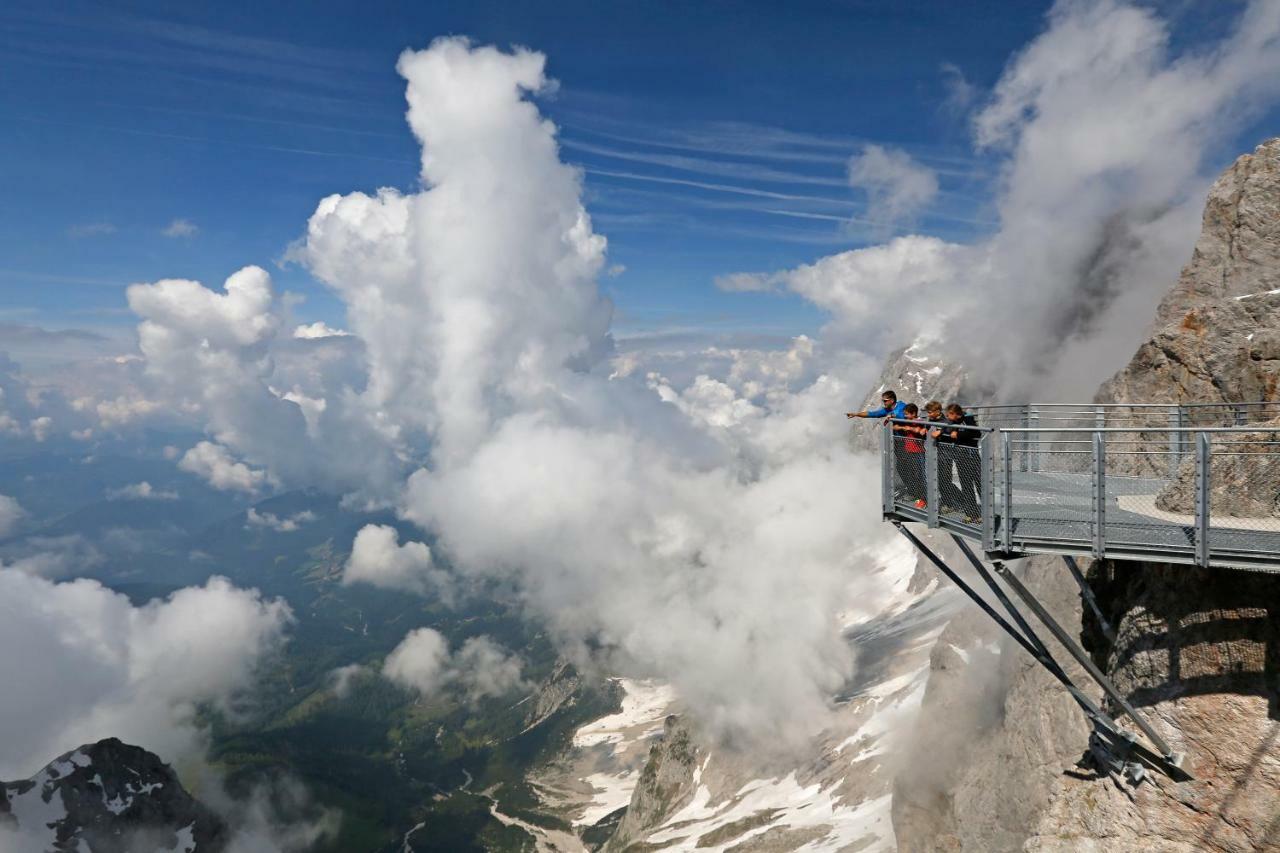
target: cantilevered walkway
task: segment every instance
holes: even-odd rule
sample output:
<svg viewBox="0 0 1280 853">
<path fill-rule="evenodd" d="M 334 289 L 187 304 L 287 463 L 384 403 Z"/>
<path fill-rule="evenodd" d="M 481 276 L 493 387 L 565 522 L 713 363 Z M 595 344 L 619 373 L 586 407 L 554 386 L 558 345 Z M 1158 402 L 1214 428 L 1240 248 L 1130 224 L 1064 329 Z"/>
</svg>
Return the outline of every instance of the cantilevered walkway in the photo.
<svg viewBox="0 0 1280 853">
<path fill-rule="evenodd" d="M 1110 405 L 1046 404 L 971 408 L 979 424 L 972 442 L 956 444 L 903 432 L 906 421 L 890 421 L 883 430 L 881 453 L 883 514 L 911 543 L 1066 688 L 1093 726 L 1087 762 L 1094 770 L 1139 784 L 1150 769 L 1180 781 L 1190 778 L 1166 740 L 1116 688 L 1005 562 L 1036 554 L 1059 554 L 1107 636 L 1115 638 L 1074 558 L 1078 556 L 1189 564 L 1207 568 L 1280 572 L 1280 403 L 1236 403 L 1193 405 L 1137 404 Z M 1055 639 L 1108 696 L 1105 710 L 1075 684 L 1030 623 L 1034 620 Z M 972 572 L 959 573 L 909 526 L 912 522 L 949 533 Z M 1143 740 L 1120 724 L 1126 716 L 1141 733 Z"/>
</svg>

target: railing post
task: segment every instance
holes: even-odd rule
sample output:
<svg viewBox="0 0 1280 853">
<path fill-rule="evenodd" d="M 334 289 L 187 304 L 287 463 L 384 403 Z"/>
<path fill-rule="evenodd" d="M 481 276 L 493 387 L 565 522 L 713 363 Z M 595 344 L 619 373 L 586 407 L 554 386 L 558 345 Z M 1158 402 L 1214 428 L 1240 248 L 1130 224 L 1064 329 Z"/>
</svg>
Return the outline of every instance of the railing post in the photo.
<svg viewBox="0 0 1280 853">
<path fill-rule="evenodd" d="M 1106 478 L 1105 433 L 1098 431 L 1093 434 L 1093 511 L 1092 550 L 1094 558 L 1102 558 L 1105 552 Z"/>
<path fill-rule="evenodd" d="M 1169 468 L 1168 477 L 1171 481 L 1177 479 L 1180 467 L 1180 434 L 1176 430 L 1181 427 L 1180 407 L 1171 405 L 1168 417 L 1170 430 L 1168 434 L 1169 450 Z"/>
<path fill-rule="evenodd" d="M 882 450 L 882 505 L 884 516 L 892 516 L 896 510 L 895 489 L 894 452 L 894 439 L 891 423 L 885 423 L 881 442 Z"/>
<path fill-rule="evenodd" d="M 1034 447 L 1034 452 L 1028 449 L 1028 458 L 1027 467 L 1029 471 L 1037 472 L 1041 470 L 1041 433 L 1037 432 L 1028 433 L 1029 447 Z M 1038 429 L 1040 424 L 1040 415 L 1038 407 L 1032 406 L 1029 410 L 1028 423 L 1031 429 Z"/>
<path fill-rule="evenodd" d="M 1020 470 L 1024 472 L 1030 470 L 1029 465 L 1029 453 L 1027 452 L 1028 440 L 1031 433 L 1024 432 L 1024 443 L 1023 452 L 1019 464 Z M 1022 426 L 1025 430 L 1031 426 L 1030 415 L 1030 407 L 1024 405 L 1022 413 Z"/>
<path fill-rule="evenodd" d="M 983 550 L 988 553 L 995 550 L 994 501 L 994 460 L 992 448 L 995 433 L 983 433 L 978 444 L 979 458 L 979 480 L 981 501 L 980 510 L 981 517 Z"/>
<path fill-rule="evenodd" d="M 1210 500 L 1211 478 L 1211 449 L 1209 433 L 1196 433 L 1196 463 L 1195 540 L 1195 561 L 1198 566 L 1208 567 L 1210 558 Z"/>
<path fill-rule="evenodd" d="M 1001 520 L 1002 542 L 1006 551 L 1012 550 L 1013 544 L 1012 538 L 1013 520 L 1013 476 L 1010 432 L 1005 431 L 1000 432 L 1002 439 L 1003 487 L 1002 502 L 1003 506 Z"/>
<path fill-rule="evenodd" d="M 938 462 L 938 454 L 936 441 L 931 435 L 925 437 L 926 501 L 927 524 L 931 529 L 938 526 L 940 496 Z"/>
</svg>

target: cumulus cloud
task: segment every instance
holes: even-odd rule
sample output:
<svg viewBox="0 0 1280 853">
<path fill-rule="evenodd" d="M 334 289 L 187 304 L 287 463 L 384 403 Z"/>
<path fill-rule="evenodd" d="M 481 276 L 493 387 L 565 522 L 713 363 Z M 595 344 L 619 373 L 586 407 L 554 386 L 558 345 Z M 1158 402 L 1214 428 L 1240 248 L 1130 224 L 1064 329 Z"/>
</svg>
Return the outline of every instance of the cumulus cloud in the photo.
<svg viewBox="0 0 1280 853">
<path fill-rule="evenodd" d="M 179 468 L 200 477 L 217 489 L 256 493 L 268 479 L 265 472 L 253 469 L 241 462 L 236 461 L 225 447 L 203 440 L 185 453 L 178 464 Z"/>
<path fill-rule="evenodd" d="M 363 527 L 358 533 L 352 545 L 352 551 L 343 573 L 343 584 L 363 582 L 382 588 L 402 590 L 424 595 L 431 591 L 449 604 L 453 599 L 453 586 L 451 578 L 447 572 L 435 566 L 430 549 L 424 543 L 411 541 L 399 545 L 399 535 L 395 528 L 385 525 L 370 524 Z"/>
<path fill-rule="evenodd" d="M 1225 39 L 1180 55 L 1171 49 L 1168 25 L 1150 8 L 1113 0 L 1062 0 L 1051 9 L 1045 31 L 1013 58 L 973 122 L 975 145 L 1003 158 L 996 202 L 1001 225 L 990 238 L 968 245 L 949 244 L 932 237 L 915 235 L 825 258 L 797 269 L 744 277 L 791 289 L 832 312 L 832 328 L 849 344 L 879 354 L 888 346 L 904 346 L 924 335 L 945 343 L 945 356 L 977 365 L 991 387 L 1007 399 L 1033 392 L 1063 397 L 1086 396 L 1133 352 L 1160 296 L 1171 286 L 1195 239 L 1206 188 L 1220 163 L 1205 171 L 1219 144 L 1280 92 L 1280 6 L 1260 0 L 1247 4 Z"/>
<path fill-rule="evenodd" d="M 130 289 L 149 374 L 200 407 L 217 448 L 279 482 L 351 491 L 364 502 L 392 506 L 432 542 L 401 541 L 392 528 L 366 527 L 356 536 L 345 578 L 429 591 L 433 564 L 446 561 L 457 575 L 507 582 L 568 654 L 595 654 L 616 671 L 668 678 L 711 729 L 773 741 L 814 730 L 852 670 L 852 656 L 840 633 L 841 611 L 874 611 L 889 593 L 888 582 L 867 568 L 888 533 L 879 528 L 876 468 L 848 450 L 842 413 L 872 378 L 866 359 L 816 353 L 811 339 L 769 359 L 722 352 L 706 357 L 715 367 L 678 382 L 660 373 L 618 371 L 610 328 L 612 306 L 596 284 L 607 267 L 606 244 L 583 207 L 581 175 L 560 160 L 555 131 L 530 98 L 549 85 L 541 54 L 473 46 L 461 39 L 446 39 L 401 57 L 411 129 L 422 144 L 422 190 L 408 195 L 390 189 L 323 198 L 290 254 L 345 302 L 347 338 L 295 339 L 264 271 L 248 268 L 229 279 L 222 293 L 190 282 L 162 282 Z M 440 637 L 415 631 L 384 665 L 388 677 L 426 692 L 454 682 L 478 696 L 506 688 L 517 668 L 491 646 L 477 643 L 451 654 Z"/>
<path fill-rule="evenodd" d="M 298 325 L 294 330 L 293 337 L 303 339 L 315 339 L 346 336 L 351 333 L 338 329 L 333 329 L 321 320 L 308 325 Z"/>
<path fill-rule="evenodd" d="M 439 632 L 429 628 L 421 628 L 409 633 L 385 660 L 382 672 L 390 681 L 429 697 L 448 684 L 459 684 L 470 699 L 475 700 L 486 697 L 497 697 L 527 687 L 521 676 L 522 665 L 519 659 L 503 649 L 489 638 L 482 636 L 468 639 L 455 654 L 451 654 L 447 641 Z"/>
<path fill-rule="evenodd" d="M 868 205 L 866 217 L 886 228 L 910 219 L 927 207 L 937 194 L 939 188 L 937 176 L 932 169 L 916 161 L 904 151 L 867 143 L 860 153 L 853 156 L 848 163 L 848 179 L 851 186 L 866 193 Z"/>
<path fill-rule="evenodd" d="M 489 638 L 482 636 L 468 639 L 454 656 L 453 667 L 457 678 L 464 683 L 469 696 L 474 699 L 485 697 L 499 697 L 520 689 L 527 687 L 521 675 L 522 664 L 519 658 L 509 653 Z"/>
<path fill-rule="evenodd" d="M 0 494 L 0 539 L 7 537 L 16 530 L 26 514 L 20 504 L 15 498 Z"/>
<path fill-rule="evenodd" d="M 139 396 L 130 396 L 120 395 L 110 399 L 96 399 L 89 397 L 81 397 L 74 400 L 72 405 L 75 410 L 96 416 L 98 425 L 104 428 L 111 428 L 131 423 L 156 412 L 162 408 L 160 402 Z"/>
<path fill-rule="evenodd" d="M 163 236 L 171 238 L 180 238 L 191 237 L 198 233 L 199 229 L 197 225 L 187 219 L 181 218 L 176 218 L 169 223 L 162 231 Z"/>
<path fill-rule="evenodd" d="M 339 698 L 344 698 L 349 695 L 354 681 L 367 673 L 367 668 L 359 664 L 351 664 L 336 668 L 329 673 L 330 686 L 335 695 Z"/>
<path fill-rule="evenodd" d="M 144 481 L 109 490 L 105 494 L 108 501 L 125 500 L 158 500 L 165 501 L 178 499 L 179 495 L 176 491 L 156 489 L 148 481 Z"/>
<path fill-rule="evenodd" d="M 438 632 L 429 628 L 420 628 L 409 633 L 386 658 L 382 670 L 383 676 L 395 683 L 424 695 L 430 695 L 448 680 L 449 650 L 447 640 Z"/>
<path fill-rule="evenodd" d="M 246 511 L 246 528 L 264 528 L 279 532 L 295 532 L 303 525 L 314 521 L 317 517 L 313 511 L 305 510 L 283 518 L 271 512 L 259 512 L 253 506 Z"/>
<path fill-rule="evenodd" d="M 283 600 L 265 601 L 256 592 L 237 589 L 224 579 L 213 578 L 203 587 L 185 589 L 137 608 L 127 598 L 86 579 L 60 583 L 18 572 L 0 570 L 0 648 L 24 650 L 22 654 L 0 655 L 0 730 L 5 732 L 6 749 L 0 754 L 0 778 L 25 778 L 53 757 L 73 746 L 111 736 L 152 749 L 169 763 L 203 755 L 203 737 L 195 722 L 196 707 L 204 702 L 232 711 L 250 684 L 256 663 L 279 646 L 292 616 Z"/>
</svg>

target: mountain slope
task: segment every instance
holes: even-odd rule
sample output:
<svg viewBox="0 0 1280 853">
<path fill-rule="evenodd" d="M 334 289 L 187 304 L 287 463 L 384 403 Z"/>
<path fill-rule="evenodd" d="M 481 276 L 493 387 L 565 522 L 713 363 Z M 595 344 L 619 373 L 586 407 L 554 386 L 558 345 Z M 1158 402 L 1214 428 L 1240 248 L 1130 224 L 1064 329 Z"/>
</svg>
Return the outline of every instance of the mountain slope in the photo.
<svg viewBox="0 0 1280 853">
<path fill-rule="evenodd" d="M 0 784 L 0 848 L 9 853 L 31 853 L 48 850 L 87 850 L 93 853 L 149 853 L 153 851 L 175 851 L 179 853 L 218 853 L 226 848 L 229 832 L 221 820 L 187 793 L 171 769 L 150 752 L 112 738 L 87 745 L 58 757 L 30 779 Z"/>
</svg>

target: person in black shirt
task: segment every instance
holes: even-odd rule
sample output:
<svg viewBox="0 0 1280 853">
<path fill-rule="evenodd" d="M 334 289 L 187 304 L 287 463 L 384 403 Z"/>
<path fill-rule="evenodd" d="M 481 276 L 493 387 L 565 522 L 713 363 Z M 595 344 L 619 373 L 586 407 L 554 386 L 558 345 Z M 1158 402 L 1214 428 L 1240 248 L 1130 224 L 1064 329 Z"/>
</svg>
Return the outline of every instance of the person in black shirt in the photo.
<svg viewBox="0 0 1280 853">
<path fill-rule="evenodd" d="M 940 458 L 940 477 L 951 483 L 953 465 L 958 476 L 959 489 L 953 491 L 954 506 L 964 514 L 967 520 L 975 521 L 979 518 L 981 500 L 979 443 L 981 435 L 974 417 L 966 413 L 960 404 L 952 403 L 945 410 L 945 425 L 937 434 Z M 947 461 L 942 462 L 943 455 Z"/>
</svg>

